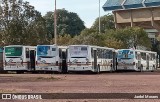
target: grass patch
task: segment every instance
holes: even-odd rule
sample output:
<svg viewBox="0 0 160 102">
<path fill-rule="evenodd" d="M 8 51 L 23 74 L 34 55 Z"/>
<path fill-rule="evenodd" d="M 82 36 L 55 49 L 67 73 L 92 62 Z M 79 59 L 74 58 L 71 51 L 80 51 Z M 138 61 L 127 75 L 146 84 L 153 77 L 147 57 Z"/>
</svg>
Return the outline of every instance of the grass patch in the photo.
<svg viewBox="0 0 160 102">
<path fill-rule="evenodd" d="M 0 89 L 0 93 L 15 93 L 17 91 L 15 89 L 11 90 L 4 89 Z"/>
<path fill-rule="evenodd" d="M 48 77 L 38 77 L 37 80 L 60 80 L 60 78 L 56 78 L 52 76 Z"/>
</svg>

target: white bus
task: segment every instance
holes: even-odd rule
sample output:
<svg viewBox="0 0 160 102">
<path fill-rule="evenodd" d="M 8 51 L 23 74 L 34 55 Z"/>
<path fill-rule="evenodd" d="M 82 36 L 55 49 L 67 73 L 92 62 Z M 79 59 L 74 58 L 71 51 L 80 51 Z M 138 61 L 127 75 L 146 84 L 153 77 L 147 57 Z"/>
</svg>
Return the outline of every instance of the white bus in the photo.
<svg viewBox="0 0 160 102">
<path fill-rule="evenodd" d="M 71 45 L 68 47 L 67 62 L 68 66 L 68 70 L 69 72 L 74 71 L 90 71 L 96 73 L 98 73 L 102 71 L 114 71 L 115 67 L 114 68 L 115 64 L 114 62 L 115 58 L 114 56 L 113 58 L 114 52 L 115 54 L 115 49 L 111 48 L 95 46 L 85 45 Z"/>
<path fill-rule="evenodd" d="M 53 71 L 63 73 L 67 72 L 66 57 L 66 53 L 67 47 L 65 46 L 49 45 L 37 45 L 36 58 L 36 70 L 38 71 L 42 71 L 51 72 L 49 71 L 55 72 Z"/>
<path fill-rule="evenodd" d="M 35 71 L 35 55 L 36 47 L 32 46 L 15 45 L 14 45 L 9 45 L 11 46 L 5 46 L 4 49 L 4 70 L 7 71 L 16 71 L 18 73 L 23 73 L 25 71 Z"/>
<path fill-rule="evenodd" d="M 117 63 L 117 70 L 126 70 L 141 71 L 153 71 L 157 69 L 157 52 L 147 51 L 142 50 L 126 49 L 120 49 L 118 50 Z"/>
</svg>

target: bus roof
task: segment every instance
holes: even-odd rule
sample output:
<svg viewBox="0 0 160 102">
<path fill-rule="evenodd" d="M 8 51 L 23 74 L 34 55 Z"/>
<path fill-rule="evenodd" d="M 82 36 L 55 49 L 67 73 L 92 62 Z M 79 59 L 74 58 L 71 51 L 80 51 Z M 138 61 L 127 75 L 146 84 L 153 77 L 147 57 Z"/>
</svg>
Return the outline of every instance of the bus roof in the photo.
<svg viewBox="0 0 160 102">
<path fill-rule="evenodd" d="M 36 46 L 31 46 L 19 45 L 9 45 L 4 47 L 25 47 L 32 48 L 36 48 Z"/>
<path fill-rule="evenodd" d="M 118 49 L 118 51 L 126 50 L 130 50 L 135 51 L 148 53 L 156 53 L 158 52 L 150 51 L 141 50 L 133 49 Z"/>
<path fill-rule="evenodd" d="M 98 48 L 107 49 L 115 51 L 115 49 L 114 48 L 104 47 L 97 46 L 91 45 L 68 45 L 71 46 L 84 46 L 89 47 Z"/>
</svg>

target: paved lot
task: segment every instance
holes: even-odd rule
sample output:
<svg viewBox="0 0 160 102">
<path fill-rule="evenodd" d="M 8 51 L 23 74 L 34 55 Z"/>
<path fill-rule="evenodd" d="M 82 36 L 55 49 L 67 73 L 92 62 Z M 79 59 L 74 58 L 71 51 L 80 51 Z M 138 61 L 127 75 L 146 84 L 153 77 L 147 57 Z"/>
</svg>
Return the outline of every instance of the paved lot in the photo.
<svg viewBox="0 0 160 102">
<path fill-rule="evenodd" d="M 142 72 L 144 73 L 136 72 L 127 72 L 125 73 L 103 73 L 98 75 L 94 74 L 0 74 L 0 93 L 159 93 L 160 91 L 160 73 L 158 72 Z M 160 100 L 127 100 L 121 99 L 113 100 L 88 100 L 82 99 L 84 100 L 38 100 L 37 102 L 98 102 L 126 102 L 130 101 L 131 102 L 160 102 Z M 35 100 L 27 100 L 24 102 L 36 102 Z M 6 102 L 6 100 L 0 100 L 0 102 Z M 8 102 L 13 102 L 13 100 L 8 100 Z M 15 102 L 20 102 L 20 100 L 16 100 Z"/>
</svg>

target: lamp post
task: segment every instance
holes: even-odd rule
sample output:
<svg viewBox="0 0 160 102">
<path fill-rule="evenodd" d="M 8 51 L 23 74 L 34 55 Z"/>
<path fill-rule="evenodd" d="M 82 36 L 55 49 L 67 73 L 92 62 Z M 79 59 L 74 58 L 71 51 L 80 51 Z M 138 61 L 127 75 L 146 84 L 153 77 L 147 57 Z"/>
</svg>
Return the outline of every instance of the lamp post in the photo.
<svg viewBox="0 0 160 102">
<path fill-rule="evenodd" d="M 100 17 L 100 0 L 99 1 L 99 35 L 101 32 L 101 25 L 100 20 L 101 22 Z"/>
<path fill-rule="evenodd" d="M 57 21 L 56 8 L 56 0 L 55 1 L 55 5 L 54 18 L 54 43 L 57 44 Z"/>
</svg>

